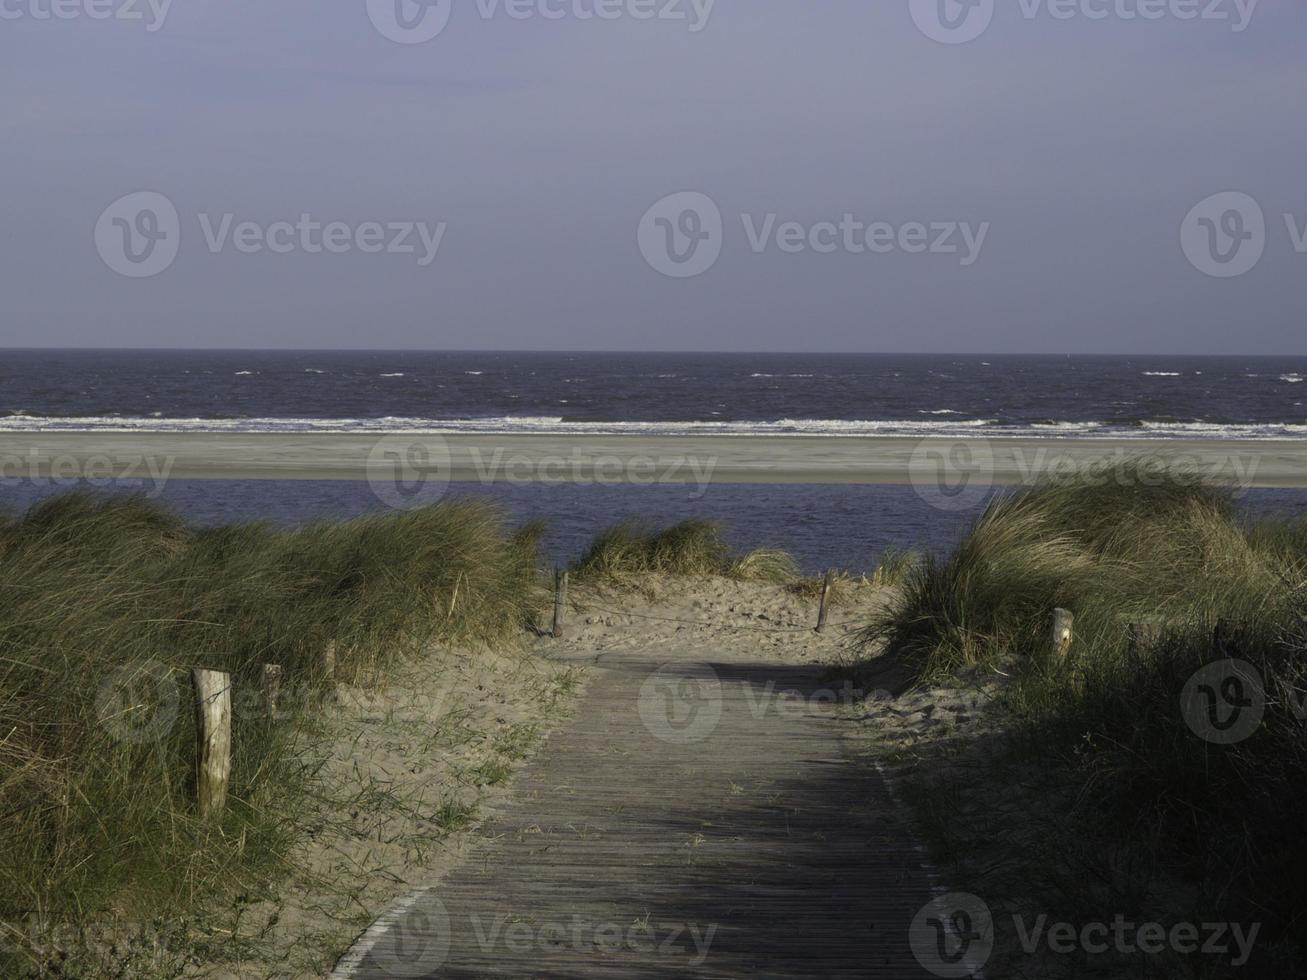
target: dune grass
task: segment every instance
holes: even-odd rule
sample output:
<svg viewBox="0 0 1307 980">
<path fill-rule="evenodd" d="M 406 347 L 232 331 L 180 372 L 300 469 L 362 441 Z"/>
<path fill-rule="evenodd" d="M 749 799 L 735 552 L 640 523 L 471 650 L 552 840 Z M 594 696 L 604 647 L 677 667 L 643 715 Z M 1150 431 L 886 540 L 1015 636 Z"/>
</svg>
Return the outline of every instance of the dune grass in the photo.
<svg viewBox="0 0 1307 980">
<path fill-rule="evenodd" d="M 915 550 L 890 547 L 882 551 L 875 563 L 870 579 L 871 584 L 877 586 L 896 586 L 902 584 L 914 568 L 922 562 L 922 556 Z"/>
<path fill-rule="evenodd" d="M 622 521 L 601 532 L 572 566 L 572 572 L 582 579 L 606 579 L 630 583 L 646 575 L 691 576 L 717 575 L 742 580 L 780 583 L 798 577 L 797 565 L 788 553 L 774 549 L 757 549 L 742 555 L 734 554 L 724 538 L 720 524 L 709 520 L 691 519 L 660 529 L 639 520 Z"/>
<path fill-rule="evenodd" d="M 535 607 L 538 527 L 510 531 L 497 511 L 480 503 L 455 501 L 408 513 L 393 513 L 285 530 L 258 523 L 196 531 L 144 499 L 71 494 L 51 498 L 0 525 L 0 921 L 12 924 L 31 914 L 82 920 L 111 911 L 138 921 L 252 887 L 275 873 L 290 841 L 289 811 L 306 777 L 305 733 L 320 702 L 322 649 L 334 640 L 339 680 L 366 678 L 436 642 L 468 644 L 514 643 Z M 235 687 L 233 780 L 228 807 L 219 821 L 199 821 L 193 805 L 194 730 L 186 672 L 198 666 L 230 672 Z M 283 665 L 290 720 L 271 723 L 245 699 L 265 662 Z"/>
<path fill-rule="evenodd" d="M 862 640 L 908 661 L 925 680 L 940 680 L 973 665 L 1000 666 L 1014 676 L 1006 699 L 1015 719 L 1016 746 L 1037 764 L 1084 785 L 1074 824 L 1109 840 L 1149 840 L 1166 872 L 1201 888 L 1224 917 L 1262 922 L 1270 939 L 1307 936 L 1307 904 L 1301 893 L 1307 862 L 1298 827 L 1307 811 L 1307 732 L 1296 710 L 1307 690 L 1307 522 L 1269 521 L 1246 527 L 1228 492 L 1184 473 L 1155 474 L 1128 463 L 1102 480 L 1058 480 L 1003 497 L 992 504 L 953 553 L 909 569 L 895 602 L 863 630 Z M 1194 733 L 1182 709 L 1181 692 L 1194 671 L 1229 655 L 1250 662 L 1260 673 L 1268 693 L 1265 719 L 1251 736 L 1233 745 L 1216 745 Z M 1055 606 L 1075 614 L 1075 640 L 1065 661 L 1050 657 L 1049 624 Z M 1126 626 L 1137 621 L 1158 624 L 1158 639 L 1145 649 L 1132 652 Z M 1212 641 L 1218 620 L 1229 624 L 1220 649 Z"/>
</svg>

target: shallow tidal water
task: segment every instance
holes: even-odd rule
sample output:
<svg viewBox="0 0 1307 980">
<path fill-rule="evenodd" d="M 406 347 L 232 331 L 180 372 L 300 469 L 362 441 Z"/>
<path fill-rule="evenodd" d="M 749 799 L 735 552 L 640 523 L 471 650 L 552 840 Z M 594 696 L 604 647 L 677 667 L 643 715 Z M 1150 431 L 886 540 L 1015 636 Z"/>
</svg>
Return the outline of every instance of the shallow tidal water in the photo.
<svg viewBox="0 0 1307 980">
<path fill-rule="evenodd" d="M 911 486 L 859 485 L 714 485 L 703 489 L 683 486 L 580 486 L 568 484 L 452 484 L 446 498 L 475 497 L 495 501 L 515 523 L 543 518 L 548 524 L 543 546 L 552 562 L 564 562 L 577 556 L 597 531 L 624 518 L 637 517 L 663 525 L 695 516 L 721 521 L 732 545 L 740 549 L 766 546 L 788 549 L 808 574 L 830 567 L 870 570 L 883 550 L 896 547 L 947 553 L 979 515 L 981 506 L 961 511 L 942 511 L 921 498 Z M 169 480 L 160 488 L 148 482 L 90 486 L 76 481 L 0 480 L 0 506 L 14 513 L 51 494 L 77 488 L 107 492 L 142 493 L 159 500 L 192 523 L 207 526 L 250 520 L 266 520 L 285 525 L 351 517 L 387 510 L 366 482 L 273 480 Z M 1239 500 L 1249 515 L 1307 512 L 1307 489 L 1248 490 Z"/>
</svg>

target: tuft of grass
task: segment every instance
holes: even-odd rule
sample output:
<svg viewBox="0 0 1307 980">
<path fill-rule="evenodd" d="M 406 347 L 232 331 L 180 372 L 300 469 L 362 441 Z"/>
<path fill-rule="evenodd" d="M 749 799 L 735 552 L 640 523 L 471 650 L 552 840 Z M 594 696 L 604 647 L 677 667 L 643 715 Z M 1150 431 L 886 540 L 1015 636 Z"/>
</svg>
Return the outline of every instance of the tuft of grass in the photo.
<svg viewBox="0 0 1307 980">
<path fill-rule="evenodd" d="M 1283 606 L 1282 567 L 1239 526 L 1230 495 L 1185 472 L 1151 473 L 1127 462 L 1108 475 L 1091 481 L 1055 480 L 994 500 L 953 553 L 906 567 L 898 599 L 861 634 L 865 646 L 882 641 L 929 677 L 947 676 L 968 665 L 994 662 L 1010 655 L 1037 657 L 1045 645 L 1047 618 L 1054 607 L 1070 608 L 1077 615 L 1078 635 L 1095 622 L 1116 630 L 1119 621 L 1229 617 L 1249 620 Z"/>
<path fill-rule="evenodd" d="M 891 547 L 885 549 L 878 558 L 870 577 L 870 583 L 874 586 L 898 587 L 904 583 L 913 569 L 921 563 L 923 557 L 917 552 L 910 549 L 900 549 Z"/>
<path fill-rule="evenodd" d="M 31 911 L 72 920 L 110 910 L 138 920 L 251 888 L 277 873 L 291 843 L 287 812 L 305 785 L 303 739 L 326 690 L 318 673 L 325 644 L 336 642 L 338 674 L 346 680 L 373 676 L 437 643 L 482 645 L 515 643 L 537 603 L 537 526 L 511 531 L 498 511 L 480 502 L 450 501 L 425 509 L 285 530 L 258 523 L 194 531 L 160 506 L 140 498 L 72 493 L 49 499 L 0 525 L 0 921 L 18 921 Z M 229 805 L 219 821 L 199 821 L 193 804 L 194 730 L 186 672 L 198 666 L 230 672 L 234 685 L 233 764 Z M 288 721 L 269 723 L 252 699 L 263 663 L 282 664 Z"/>
<path fill-rule="evenodd" d="M 691 519 L 660 529 L 638 520 L 623 521 L 601 532 L 572 566 L 573 573 L 583 578 L 631 581 L 645 575 L 698 576 L 716 575 L 751 581 L 782 582 L 797 576 L 797 567 L 792 557 L 777 549 L 758 549 L 743 555 L 734 555 L 724 539 L 720 524 L 709 520 Z"/>
<path fill-rule="evenodd" d="M 1307 521 L 1273 521 L 1245 527 L 1228 492 L 1182 471 L 1155 471 L 1130 462 L 1095 478 L 1053 480 L 994 501 L 953 553 L 909 569 L 897 597 L 861 633 L 866 647 L 883 645 L 928 680 L 939 680 L 974 665 L 1011 664 L 1014 679 L 1007 695 L 1018 751 L 1044 770 L 1082 788 L 1064 830 L 1126 846 L 1130 840 L 1153 840 L 1159 868 L 1202 891 L 1220 917 L 1265 923 L 1267 937 L 1301 944 L 1307 925 L 1301 882 L 1307 874 L 1307 850 L 1298 845 L 1300 818 L 1307 809 L 1307 732 L 1298 713 L 1307 691 Z M 1251 736 L 1233 745 L 1214 745 L 1193 731 L 1182 709 L 1182 692 L 1195 671 L 1229 655 L 1252 663 L 1268 692 L 1265 719 Z M 1048 626 L 1055 606 L 1075 613 L 1075 638 L 1067 659 L 1049 657 Z M 1133 622 L 1159 623 L 1161 635 L 1147 650 L 1130 651 L 1126 625 Z M 1229 624 L 1221 648 L 1212 639 L 1218 620 Z"/>
<path fill-rule="evenodd" d="M 768 548 L 759 548 L 746 553 L 734 560 L 726 573 L 727 577 L 743 581 L 754 581 L 781 584 L 795 580 L 800 574 L 797 563 L 789 553 L 783 550 Z"/>
</svg>

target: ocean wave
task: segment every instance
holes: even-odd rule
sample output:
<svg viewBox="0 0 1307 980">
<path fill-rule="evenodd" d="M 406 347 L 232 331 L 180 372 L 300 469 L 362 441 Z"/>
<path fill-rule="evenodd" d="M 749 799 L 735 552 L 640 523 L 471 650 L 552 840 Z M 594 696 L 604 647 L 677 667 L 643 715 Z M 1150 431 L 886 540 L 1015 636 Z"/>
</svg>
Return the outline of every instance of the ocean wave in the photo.
<svg viewBox="0 0 1307 980">
<path fill-rule="evenodd" d="M 599 421 L 551 416 L 517 416 L 453 419 L 402 417 L 362 418 L 184 418 L 100 416 L 88 417 L 55 417 L 12 414 L 0 417 L 0 433 L 62 431 L 165 433 L 212 432 L 226 433 L 447 434 L 506 435 L 514 434 L 585 435 L 859 437 L 914 437 L 997 438 L 1010 437 L 1148 439 L 1239 439 L 1266 440 L 1307 439 L 1307 423 L 1238 424 L 1190 421 L 1043 421 L 1015 424 L 991 419 L 868 420 L 784 419 L 769 421 Z"/>
<path fill-rule="evenodd" d="M 1181 377 L 1181 372 L 1157 371 L 1146 371 L 1141 373 L 1145 376 L 1152 377 Z"/>
</svg>

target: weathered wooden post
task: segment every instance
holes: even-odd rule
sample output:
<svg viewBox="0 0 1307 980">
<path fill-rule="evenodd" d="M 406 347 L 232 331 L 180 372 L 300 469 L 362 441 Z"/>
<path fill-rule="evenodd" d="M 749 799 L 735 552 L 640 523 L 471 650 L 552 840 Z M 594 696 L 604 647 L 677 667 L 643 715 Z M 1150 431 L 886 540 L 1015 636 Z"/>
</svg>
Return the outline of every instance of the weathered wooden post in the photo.
<svg viewBox="0 0 1307 980">
<path fill-rule="evenodd" d="M 1058 660 L 1067 657 L 1073 637 L 1073 627 L 1074 617 L 1070 611 L 1059 608 L 1054 610 L 1053 617 L 1051 640 L 1053 654 Z"/>
<path fill-rule="evenodd" d="M 262 665 L 261 685 L 264 708 L 268 719 L 275 719 L 277 715 L 283 669 L 281 665 L 266 663 Z"/>
<path fill-rule="evenodd" d="M 226 673 L 196 668 L 191 673 L 196 703 L 197 738 L 197 798 L 199 814 L 203 818 L 220 814 L 224 807 L 230 777 L 232 698 L 230 676 Z"/>
<path fill-rule="evenodd" d="M 322 657 L 322 667 L 324 680 L 329 684 L 335 680 L 337 646 L 335 639 L 327 641 L 324 647 Z"/>
<path fill-rule="evenodd" d="M 552 636 L 556 639 L 561 639 L 564 635 L 564 624 L 565 606 L 568 583 L 568 572 L 560 568 L 555 571 L 555 593 Z"/>
<path fill-rule="evenodd" d="M 832 582 L 832 570 L 827 569 L 824 577 L 820 595 L 820 604 L 816 632 L 823 632 L 827 624 L 828 608 L 828 600 Z"/>
</svg>

